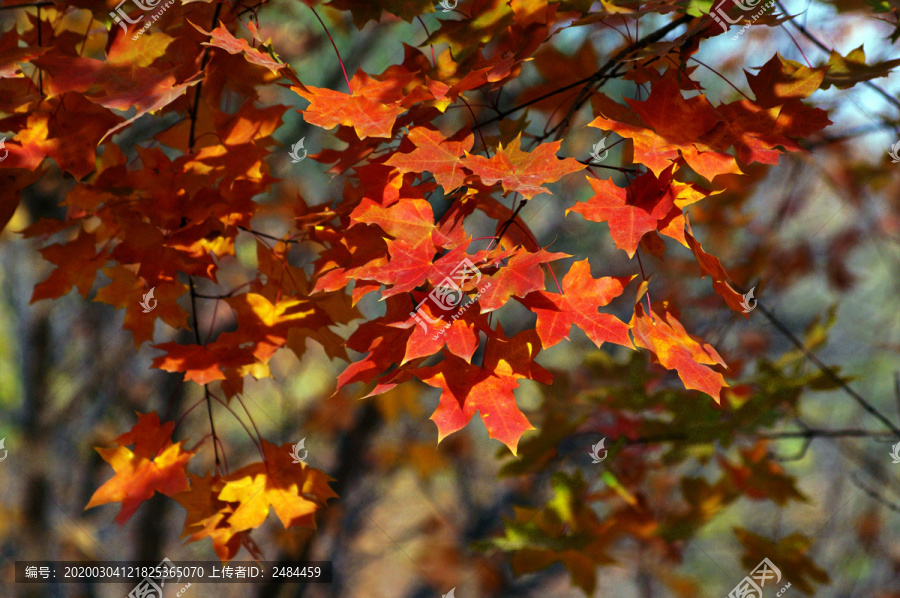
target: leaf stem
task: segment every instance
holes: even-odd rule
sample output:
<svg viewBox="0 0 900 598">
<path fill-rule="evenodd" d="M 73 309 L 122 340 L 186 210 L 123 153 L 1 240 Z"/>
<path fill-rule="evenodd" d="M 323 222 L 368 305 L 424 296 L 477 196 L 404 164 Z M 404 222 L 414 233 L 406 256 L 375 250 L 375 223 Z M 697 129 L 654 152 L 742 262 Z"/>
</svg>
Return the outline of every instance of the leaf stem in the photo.
<svg viewBox="0 0 900 598">
<path fill-rule="evenodd" d="M 207 406 L 211 431 L 214 441 L 214 445 L 216 472 L 220 470 L 221 465 L 218 448 L 218 438 L 216 434 L 211 405 L 210 394 L 208 384 L 204 384 L 204 393 Z M 199 330 L 199 323 L 197 315 L 196 302 L 196 295 L 192 276 L 189 276 L 189 287 L 195 339 L 197 344 L 201 345 Z"/>
<path fill-rule="evenodd" d="M 421 17 L 417 15 L 416 19 L 417 18 L 425 31 L 427 37 L 430 37 L 430 33 L 429 33 L 425 24 Z M 429 44 L 431 52 L 433 65 L 436 69 L 436 61 L 433 44 Z"/>
<path fill-rule="evenodd" d="M 196 139 L 195 136 L 195 130 L 203 81 L 202 78 L 197 84 L 195 89 L 194 100 L 191 108 L 189 133 L 188 154 L 193 154 L 193 150 Z M 210 58 L 210 54 L 211 46 L 206 46 L 203 51 L 201 59 L 200 73 L 204 72 Z M 221 12 L 222 2 L 217 2 L 213 15 L 211 29 L 215 27 Z"/>
<path fill-rule="evenodd" d="M 697 59 L 692 56 L 688 58 L 694 61 L 703 66 L 717 75 L 723 80 L 727 83 L 745 98 L 749 101 L 754 101 L 737 87 L 729 80 L 715 69 Z"/>
<path fill-rule="evenodd" d="M 338 49 L 327 27 L 316 11 L 309 2 L 309 0 L 305 0 L 306 5 L 307 5 L 319 21 L 323 28 L 335 51 L 348 87 L 349 93 L 353 95 L 353 90 L 350 83 L 350 80 L 347 74 L 344 63 L 341 57 Z"/>
<path fill-rule="evenodd" d="M 210 393 L 211 396 L 228 410 L 242 426 L 254 444 L 264 461 L 265 456 L 260 442 L 255 438 L 250 430 L 233 409 L 228 406 L 227 402 L 217 396 L 213 393 Z M 259 437 L 259 433 L 257 429 L 257 434 Z M 244 408 L 246 412 L 246 407 L 244 407 Z"/>
<path fill-rule="evenodd" d="M 643 268 L 640 253 L 639 247 L 635 253 L 638 259 L 639 266 L 643 280 L 647 282 L 647 278 L 645 274 Z M 651 318 L 651 322 L 655 322 L 653 315 L 651 306 L 651 302 L 649 294 L 649 283 L 648 285 L 646 295 L 647 299 L 648 309 L 648 313 Z"/>
</svg>

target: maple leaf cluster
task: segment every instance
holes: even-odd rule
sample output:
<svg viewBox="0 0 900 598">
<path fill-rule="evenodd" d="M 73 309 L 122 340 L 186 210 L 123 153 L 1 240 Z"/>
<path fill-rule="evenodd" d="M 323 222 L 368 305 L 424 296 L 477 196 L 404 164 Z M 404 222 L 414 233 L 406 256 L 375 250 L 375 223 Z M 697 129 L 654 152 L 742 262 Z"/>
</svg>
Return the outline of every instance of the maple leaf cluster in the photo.
<svg viewBox="0 0 900 598">
<path fill-rule="evenodd" d="M 799 141 L 830 125 L 826 112 L 801 101 L 825 83 L 827 68 L 802 68 L 775 55 L 746 82 L 754 96 L 726 103 L 709 101 L 684 61 L 713 30 L 683 16 L 687 31 L 668 44 L 621 50 L 614 74 L 649 86 L 647 99 L 618 102 L 591 92 L 592 127 L 620 136 L 632 163 L 627 177 L 601 178 L 584 161 L 561 155 L 562 142 L 531 133 L 526 118 L 469 121 L 469 95 L 492 92 L 515 80 L 533 57 L 546 83 L 528 89 L 519 100 L 544 110 L 547 93 L 582 76 L 607 77 L 591 45 L 578 50 L 571 78 L 551 66 L 562 57 L 547 41 L 562 21 L 585 27 L 611 14 L 589 14 L 591 2 L 468 2 L 473 19 L 443 20 L 427 41 L 441 52 L 403 45 L 403 60 L 379 73 L 357 72 L 346 80 L 347 91 L 313 86 L 263 42 L 255 25 L 242 22 L 237 5 L 197 2 L 173 5 L 147 33 L 134 40 L 118 28 L 85 30 L 65 17 L 86 11 L 100 22 L 108 20 L 103 2 L 46 8 L 0 35 L 0 110 L 4 127 L 13 131 L 2 177 L 0 224 L 7 224 L 24 189 L 56 169 L 68 178 L 64 220 L 40 220 L 23 230 L 25 237 L 61 237 L 40 252 L 56 269 L 34 289 L 32 301 L 58 298 L 76 288 L 84 299 L 100 281 L 94 300 L 125 310 L 124 324 L 137 346 L 154 342 L 158 319 L 171 328 L 194 329 L 195 343 L 157 342 L 153 366 L 208 388 L 218 384 L 225 404 L 243 392 L 245 376 L 270 377 L 269 363 L 281 348 L 303 357 L 311 338 L 332 358 L 350 362 L 336 380 L 336 391 L 360 382 L 372 397 L 416 380 L 441 392 L 433 415 L 440 441 L 479 415 L 489 433 L 516 454 L 523 433 L 534 428 L 515 400 L 521 379 L 551 385 L 555 376 L 537 362 L 539 355 L 580 329 L 597 349 L 608 343 L 644 353 L 690 388 L 721 402 L 728 366 L 711 344 L 687 331 L 673 298 L 651 303 L 647 278 L 604 272 L 600 261 L 542 247 L 519 213 L 561 180 L 590 194 L 566 209 L 597 225 L 631 259 L 641 250 L 665 263 L 665 236 L 683 246 L 729 309 L 741 314 L 741 296 L 720 260 L 703 249 L 688 220 L 686 208 L 716 202 L 723 178 L 743 174 L 754 164 L 775 165 L 783 153 L 803 151 Z M 120 524 L 157 491 L 173 498 L 186 508 L 185 536 L 211 539 L 220 558 L 231 559 L 273 509 L 284 526 L 314 527 L 316 512 L 335 496 L 321 470 L 288 462 L 289 450 L 258 439 L 262 461 L 198 477 L 186 469 L 194 453 L 171 439 L 175 425 L 150 412 L 100 453 L 116 472 L 87 505 L 121 502 Z M 331 202 L 312 205 L 299 193 L 272 207 L 261 201 L 281 182 L 270 174 L 274 155 L 282 150 L 273 136 L 291 109 L 331 136 L 336 146 L 309 157 L 346 182 Z M 359 28 L 387 13 L 408 21 L 434 8 L 426 2 L 359 3 L 331 0 L 329 8 L 349 11 Z M 256 240 L 256 276 L 231 289 L 220 288 L 219 272 L 235 262 L 239 238 Z M 228 305 L 235 327 L 201 342 L 197 301 Z M 499 320 L 510 303 L 529 312 L 532 321 L 508 335 Z M 253 226 L 275 211 L 293 223 L 284 235 L 260 234 Z M 289 90 L 290 104 L 263 104 L 263 90 Z M 160 308 L 144 314 L 139 299 L 152 287 Z M 358 304 L 377 297 L 383 315 L 365 315 Z M 291 249 L 299 246 L 314 256 L 307 266 L 298 266 Z M 581 106 L 571 98 L 554 107 L 573 115 Z M 220 294 L 203 297 L 194 287 L 200 281 Z M 488 239 L 474 236 L 484 221 L 494 228 Z M 624 293 L 634 281 L 634 300 Z M 363 355 L 353 361 L 346 348 Z"/>
</svg>

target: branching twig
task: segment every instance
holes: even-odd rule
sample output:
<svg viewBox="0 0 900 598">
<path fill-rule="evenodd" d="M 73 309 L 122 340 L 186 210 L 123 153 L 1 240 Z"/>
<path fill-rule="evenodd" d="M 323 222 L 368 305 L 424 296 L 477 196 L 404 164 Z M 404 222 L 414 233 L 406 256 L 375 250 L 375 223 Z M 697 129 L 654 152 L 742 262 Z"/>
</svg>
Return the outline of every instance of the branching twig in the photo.
<svg viewBox="0 0 900 598">
<path fill-rule="evenodd" d="M 895 436 L 900 437 L 900 429 L 891 422 L 863 397 L 853 390 L 842 380 L 824 363 L 818 357 L 811 353 L 799 339 L 781 322 L 757 301 L 757 307 L 764 316 L 783 334 L 813 363 L 831 380 L 837 384 L 866 411 L 885 425 Z M 741 292 L 740 288 L 736 289 Z"/>
<path fill-rule="evenodd" d="M 608 78 L 618 76 L 617 68 L 621 60 L 633 52 L 658 41 L 673 30 L 682 25 L 688 23 L 696 17 L 689 15 L 682 16 L 623 49 L 612 58 L 586 81 L 581 91 L 565 117 L 551 132 L 557 131 L 556 140 L 560 139 L 572 116 L 587 100 L 596 84 Z M 614 71 L 607 75 L 610 70 Z"/>
<path fill-rule="evenodd" d="M 497 233 L 496 238 L 498 242 L 502 242 L 502 238 L 506 231 L 515 219 L 519 213 L 527 204 L 529 200 L 523 197 L 522 201 L 509 218 L 503 224 Z"/>
<path fill-rule="evenodd" d="M 813 439 L 818 437 L 825 438 L 865 437 L 875 438 L 882 437 L 890 439 L 892 435 L 886 432 L 881 432 L 859 429 L 819 429 L 804 427 L 804 430 L 777 432 L 746 432 L 736 430 L 734 434 L 750 436 L 771 440 L 777 440 L 797 438 Z M 632 439 L 623 439 L 624 444 L 628 445 L 645 444 L 655 444 L 667 442 L 680 442 L 688 444 L 703 444 L 713 441 L 709 439 L 692 439 L 690 432 L 675 432 L 671 433 L 640 437 Z M 589 432 L 595 435 L 597 432 Z"/>
<path fill-rule="evenodd" d="M 51 6 L 56 4 L 55 2 L 47 1 L 41 1 L 43 2 L 38 2 L 23 4 L 19 4 L 11 6 L 0 6 L 0 11 L 18 9 L 23 8 L 36 7 Z"/>
<path fill-rule="evenodd" d="M 524 108 L 581 85 L 585 86 L 575 103 L 564 121 L 565 123 L 571 115 L 583 102 L 582 96 L 586 96 L 592 86 L 602 80 L 615 76 L 616 73 L 605 74 L 611 69 L 624 57 L 634 51 L 657 41 L 679 26 L 690 22 L 694 17 L 685 15 L 680 18 L 668 24 L 625 48 L 618 53 L 591 76 L 577 81 L 501 112 L 496 116 L 484 122 L 476 124 L 472 129 L 474 131 L 488 124 L 501 120 L 514 113 Z"/>
<path fill-rule="evenodd" d="M 237 228 L 246 232 L 248 232 L 254 235 L 276 241 L 286 243 L 284 244 L 299 243 L 300 240 L 291 238 L 287 239 L 280 238 L 275 236 L 260 232 L 254 230 L 243 226 L 238 224 Z"/>
<path fill-rule="evenodd" d="M 882 504 L 891 510 L 896 512 L 900 512 L 900 506 L 887 500 L 875 491 L 863 485 L 857 478 L 855 473 L 851 475 L 851 481 L 866 494 L 878 502 Z"/>
<path fill-rule="evenodd" d="M 203 83 L 202 78 L 197 84 L 191 109 L 189 135 L 188 154 L 192 154 L 195 141 L 195 129 L 198 113 L 200 97 Z M 211 46 L 205 46 L 201 60 L 200 72 L 204 71 L 209 61 Z M 215 28 L 216 24 L 220 15 L 221 9 L 223 2 L 217 2 L 213 15 L 211 29 Z"/>
<path fill-rule="evenodd" d="M 881 131 L 886 128 L 895 129 L 895 124 L 883 121 L 876 125 L 867 125 L 854 128 L 839 134 L 831 135 L 823 135 L 821 139 L 804 145 L 805 149 L 810 150 L 818 147 L 840 142 L 860 136 Z"/>
<path fill-rule="evenodd" d="M 820 41 L 814 36 L 802 25 L 798 24 L 794 19 L 789 22 L 805 37 L 822 50 L 830 54 L 833 51 Z M 895 107 L 900 108 L 900 101 L 875 84 L 870 81 L 863 81 L 862 83 L 875 91 Z M 776 4 L 784 14 L 788 14 L 779 0 L 776 0 Z"/>
<path fill-rule="evenodd" d="M 218 439 L 215 429 L 212 411 L 210 394 L 208 384 L 204 384 L 204 393 L 208 409 L 208 413 L 215 454 L 216 473 L 220 468 L 220 460 L 218 448 Z M 192 313 L 196 343 L 200 345 L 201 343 L 199 331 L 199 324 L 196 306 L 196 295 L 192 275 L 189 279 L 189 287 Z"/>
</svg>

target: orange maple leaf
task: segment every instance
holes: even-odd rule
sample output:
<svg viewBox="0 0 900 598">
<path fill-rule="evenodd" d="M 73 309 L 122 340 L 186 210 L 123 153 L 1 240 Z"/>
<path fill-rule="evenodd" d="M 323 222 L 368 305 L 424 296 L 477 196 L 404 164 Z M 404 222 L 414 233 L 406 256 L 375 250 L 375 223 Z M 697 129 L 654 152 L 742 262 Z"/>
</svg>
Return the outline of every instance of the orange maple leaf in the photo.
<svg viewBox="0 0 900 598">
<path fill-rule="evenodd" d="M 599 348 L 606 341 L 633 348 L 628 335 L 628 326 L 612 314 L 598 313 L 599 307 L 607 305 L 612 299 L 620 295 L 626 286 L 634 277 L 604 277 L 596 280 L 591 276 L 588 258 L 574 263 L 562 281 L 563 295 L 541 291 L 535 292 L 518 301 L 537 314 L 536 330 L 545 349 L 554 345 L 567 337 L 573 323 L 581 328 Z"/>
<path fill-rule="evenodd" d="M 701 95 L 687 99 L 682 97 L 677 72 L 669 68 L 659 80 L 653 83 L 649 97 L 646 101 L 626 100 L 630 107 L 639 115 L 644 125 L 637 124 L 636 119 L 627 117 L 627 112 L 620 104 L 608 103 L 609 111 L 613 118 L 598 116 L 588 126 L 614 131 L 621 136 L 633 139 L 635 161 L 646 165 L 657 177 L 680 156 L 699 174 L 708 180 L 712 180 L 716 175 L 730 173 L 741 174 L 735 158 L 702 142 L 700 138 L 711 131 L 721 120 L 710 103 Z"/>
<path fill-rule="evenodd" d="M 534 428 L 517 405 L 513 391 L 518 385 L 518 379 L 529 378 L 548 384 L 552 381 L 552 375 L 533 361 L 542 347 L 534 330 L 522 332 L 509 341 L 493 339 L 485 350 L 484 367 L 472 366 L 459 357 L 446 353 L 444 361 L 435 366 L 417 369 L 414 373 L 418 378 L 428 385 L 442 389 L 438 407 L 430 418 L 438 426 L 439 442 L 448 435 L 464 427 L 476 413 L 480 413 L 490 438 L 500 440 L 516 455 L 518 442 L 523 432 Z"/>
<path fill-rule="evenodd" d="M 154 344 L 153 348 L 166 351 L 166 355 L 154 358 L 153 367 L 174 373 L 185 372 L 185 380 L 192 380 L 198 384 L 204 385 L 217 380 L 224 380 L 226 377 L 220 366 L 233 362 L 238 349 L 234 348 L 224 347 L 219 344 L 202 345 L 190 344 L 185 345 L 173 342 Z"/>
<path fill-rule="evenodd" d="M 407 138 L 416 148 L 410 153 L 395 153 L 384 163 L 397 168 L 402 172 L 430 172 L 446 192 L 461 187 L 466 175 L 461 166 L 462 156 L 472 149 L 474 142 L 473 134 L 464 130 L 450 139 L 446 139 L 439 131 L 425 127 L 415 127 L 410 130 Z"/>
<path fill-rule="evenodd" d="M 220 477 L 211 475 L 201 477 L 188 473 L 190 488 L 172 497 L 187 511 L 181 538 L 189 537 L 188 542 L 195 542 L 207 537 L 211 538 L 215 552 L 223 562 L 227 562 L 234 558 L 241 546 L 241 533 L 231 528 L 227 522 L 228 516 L 234 512 L 234 507 L 230 504 L 220 501 L 217 497 L 224 484 Z"/>
<path fill-rule="evenodd" d="M 119 265 L 107 268 L 103 268 L 103 272 L 113 280 L 110 284 L 98 290 L 94 301 L 106 303 L 120 309 L 126 310 L 123 328 L 132 331 L 136 348 L 146 341 L 152 341 L 156 321 L 158 317 L 174 328 L 187 328 L 187 314 L 175 301 L 189 289 L 186 285 L 173 281 L 158 281 L 153 288 L 157 302 L 157 308 L 148 313 L 144 312 L 140 303 L 147 290 L 135 274 L 127 267 Z"/>
<path fill-rule="evenodd" d="M 204 30 L 195 24 L 191 23 L 198 31 L 210 36 L 210 41 L 201 45 L 218 47 L 232 54 L 243 54 L 247 61 L 269 69 L 272 73 L 277 74 L 283 69 L 288 68 L 286 64 L 277 62 L 269 55 L 264 53 L 257 49 L 250 46 L 246 40 L 236 38 L 225 27 L 220 20 L 220 25 L 210 32 Z"/>
<path fill-rule="evenodd" d="M 401 98 L 386 101 L 383 96 L 392 86 L 390 82 L 382 82 L 357 74 L 351 81 L 352 94 L 348 94 L 330 89 L 310 86 L 290 88 L 311 103 L 305 110 L 299 110 L 307 123 L 326 129 L 330 129 L 340 124 L 353 127 L 360 139 L 368 137 L 391 137 L 396 118 L 407 110 L 398 103 Z"/>
<path fill-rule="evenodd" d="M 711 345 L 688 333 L 677 319 L 673 309 L 668 301 L 655 303 L 654 318 L 648 316 L 640 302 L 635 305 L 635 313 L 630 323 L 635 345 L 651 350 L 659 362 L 665 368 L 676 371 L 686 388 L 699 390 L 711 396 L 719 403 L 721 388 L 729 386 L 721 374 L 712 369 L 707 365 L 719 365 L 728 368 L 724 361 Z"/>
<path fill-rule="evenodd" d="M 713 290 L 722 297 L 733 311 L 742 313 L 749 321 L 749 314 L 745 309 L 743 296 L 732 287 L 729 282 L 729 276 L 718 258 L 704 251 L 701 244 L 695 238 L 688 221 L 688 231 L 684 233 L 689 247 L 697 260 L 701 270 L 701 279 L 708 274 L 713 278 Z"/>
<path fill-rule="evenodd" d="M 533 152 L 525 152 L 520 149 L 521 133 L 505 148 L 501 147 L 491 159 L 467 153 L 462 165 L 470 169 L 488 185 L 501 181 L 505 193 L 515 190 L 528 200 L 540 193 L 551 193 L 542 185 L 557 181 L 566 175 L 584 169 L 584 165 L 571 158 L 558 159 L 556 155 L 561 145 L 561 141 L 540 144 Z"/>
<path fill-rule="evenodd" d="M 105 483 L 94 493 L 85 509 L 113 502 L 122 502 L 122 508 L 115 519 L 121 526 L 129 520 L 141 503 L 152 498 L 156 491 L 171 497 L 187 489 L 186 466 L 196 451 L 185 451 L 182 447 L 183 441 L 173 445 L 170 438 L 175 422 L 167 422 L 161 426 L 159 418 L 155 412 L 138 414 L 139 420 L 132 430 L 119 436 L 115 441 L 117 448 L 96 448 L 101 457 L 113 467 L 116 475 Z M 125 448 L 134 443 L 134 451 Z"/>
<path fill-rule="evenodd" d="M 54 244 L 39 250 L 44 259 L 58 266 L 45 280 L 35 286 L 30 303 L 47 298 L 57 298 L 68 293 L 75 285 L 85 299 L 92 286 L 97 272 L 109 259 L 105 252 L 96 252 L 97 239 L 95 234 L 81 230 L 75 240 L 64 244 Z"/>
<path fill-rule="evenodd" d="M 610 233 L 617 247 L 625 251 L 629 257 L 633 257 L 643 236 L 650 231 L 657 230 L 659 223 L 670 216 L 676 217 L 682 214 L 682 210 L 674 205 L 675 192 L 671 184 L 673 164 L 671 165 L 657 178 L 651 170 L 639 176 L 625 188 L 620 188 L 610 180 L 587 179 L 595 194 L 588 202 L 577 203 L 566 211 L 580 213 L 585 219 L 597 222 L 608 222 Z"/>
<path fill-rule="evenodd" d="M 257 528 L 265 521 L 271 506 L 286 528 L 296 526 L 315 528 L 315 514 L 329 498 L 338 497 L 328 484 L 332 479 L 321 471 L 310 467 L 305 462 L 295 463 L 292 457 L 290 443 L 278 447 L 261 438 L 265 462 L 253 463 L 223 477 L 223 486 L 217 497 L 220 501 L 237 503 L 232 514 L 228 516 L 228 525 L 235 532 Z"/>
</svg>

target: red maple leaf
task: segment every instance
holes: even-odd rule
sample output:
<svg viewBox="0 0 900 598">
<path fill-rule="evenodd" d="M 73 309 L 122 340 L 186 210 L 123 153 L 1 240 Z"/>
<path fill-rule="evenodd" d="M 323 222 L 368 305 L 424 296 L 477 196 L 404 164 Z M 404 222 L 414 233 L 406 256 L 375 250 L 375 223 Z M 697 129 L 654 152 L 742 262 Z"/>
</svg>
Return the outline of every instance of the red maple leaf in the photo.
<svg viewBox="0 0 900 598">
<path fill-rule="evenodd" d="M 612 299 L 620 295 L 626 286 L 634 277 L 604 277 L 596 280 L 591 276 L 588 258 L 574 263 L 562 281 L 563 295 L 537 291 L 518 301 L 537 314 L 537 332 L 544 348 L 549 348 L 567 337 L 572 324 L 578 325 L 599 348 L 606 341 L 633 348 L 628 335 L 629 326 L 611 314 L 598 312 L 599 307 L 607 305 Z"/>
<path fill-rule="evenodd" d="M 141 504 L 158 492 L 170 497 L 187 489 L 186 465 L 195 452 L 182 450 L 182 442 L 173 445 L 170 438 L 175 424 L 169 421 L 161 426 L 159 416 L 154 412 L 138 415 L 139 419 L 132 429 L 115 439 L 118 448 L 95 448 L 101 457 L 113 467 L 116 475 L 95 491 L 85 509 L 112 502 L 122 502 L 122 507 L 115 521 L 121 525 L 127 522 Z M 129 450 L 126 446 L 134 444 L 134 450 Z"/>
<path fill-rule="evenodd" d="M 495 155 L 490 159 L 481 156 L 468 154 L 461 164 L 471 170 L 483 180 L 485 184 L 492 185 L 498 181 L 502 183 L 504 193 L 515 191 L 520 193 L 524 198 L 529 199 L 540 193 L 551 193 L 542 185 L 557 181 L 566 175 L 584 169 L 584 165 L 571 158 L 560 159 L 556 156 L 562 141 L 540 144 L 531 152 L 525 152 L 520 149 L 521 133 L 505 149 L 501 146 Z"/>
<path fill-rule="evenodd" d="M 339 124 L 353 127 L 360 139 L 368 137 L 391 137 L 393 127 L 397 117 L 407 110 L 399 104 L 400 97 L 395 97 L 388 101 L 384 100 L 384 92 L 393 89 L 393 83 L 370 79 L 360 72 L 350 81 L 352 92 L 349 94 L 325 88 L 318 88 L 307 85 L 303 87 L 290 87 L 294 91 L 311 102 L 306 110 L 300 110 L 306 122 L 329 130 Z"/>
<path fill-rule="evenodd" d="M 415 127 L 410 130 L 406 139 L 414 145 L 415 149 L 408 153 L 395 153 L 384 163 L 397 168 L 402 172 L 430 172 L 445 191 L 450 191 L 461 186 L 466 175 L 461 166 L 462 156 L 472 149 L 474 142 L 474 136 L 464 130 L 450 139 L 445 138 L 439 131 L 425 127 Z"/>
<path fill-rule="evenodd" d="M 520 333 L 509 341 L 492 340 L 485 351 L 484 366 L 472 366 L 456 356 L 445 353 L 444 361 L 435 366 L 415 370 L 415 376 L 427 384 L 442 389 L 438 407 L 430 419 L 438 426 L 439 442 L 449 434 L 463 428 L 476 413 L 480 413 L 490 438 L 499 440 L 508 446 L 514 456 L 523 431 L 534 429 L 517 405 L 513 391 L 518 385 L 518 379 L 529 378 L 548 383 L 553 380 L 548 372 L 532 361 L 542 348 L 533 330 Z M 491 343 L 498 343 L 494 349 Z"/>
<path fill-rule="evenodd" d="M 616 119 L 628 117 L 622 106 L 613 103 L 614 119 L 598 116 L 588 125 L 615 132 L 622 136 L 633 140 L 635 161 L 644 164 L 658 176 L 680 156 L 699 174 L 709 180 L 720 174 L 741 173 L 733 156 L 717 150 L 699 140 L 717 125 L 721 120 L 703 94 L 685 100 L 681 93 L 677 71 L 669 68 L 652 86 L 649 97 L 644 101 L 626 99 L 627 103 L 641 118 L 643 127 L 632 118 L 622 121 Z"/>
<path fill-rule="evenodd" d="M 655 303 L 652 318 L 646 314 L 642 303 L 635 304 L 635 313 L 630 324 L 635 345 L 650 350 L 661 365 L 668 369 L 676 371 L 686 388 L 699 390 L 711 396 L 719 403 L 721 388 L 728 386 L 722 375 L 708 366 L 717 365 L 727 367 L 724 361 L 711 345 L 688 333 L 677 319 L 673 309 L 668 301 Z"/>
<path fill-rule="evenodd" d="M 594 222 L 608 222 L 610 233 L 617 247 L 625 251 L 632 258 L 643 236 L 650 231 L 656 230 L 660 222 L 669 217 L 674 210 L 672 217 L 676 217 L 683 212 L 674 205 L 675 193 L 671 185 L 674 165 L 671 165 L 657 178 L 651 170 L 643 174 L 633 181 L 624 189 L 617 186 L 610 180 L 599 180 L 589 177 L 588 181 L 595 194 L 587 202 L 579 203 L 568 209 L 566 213 L 573 211 Z"/>
</svg>

